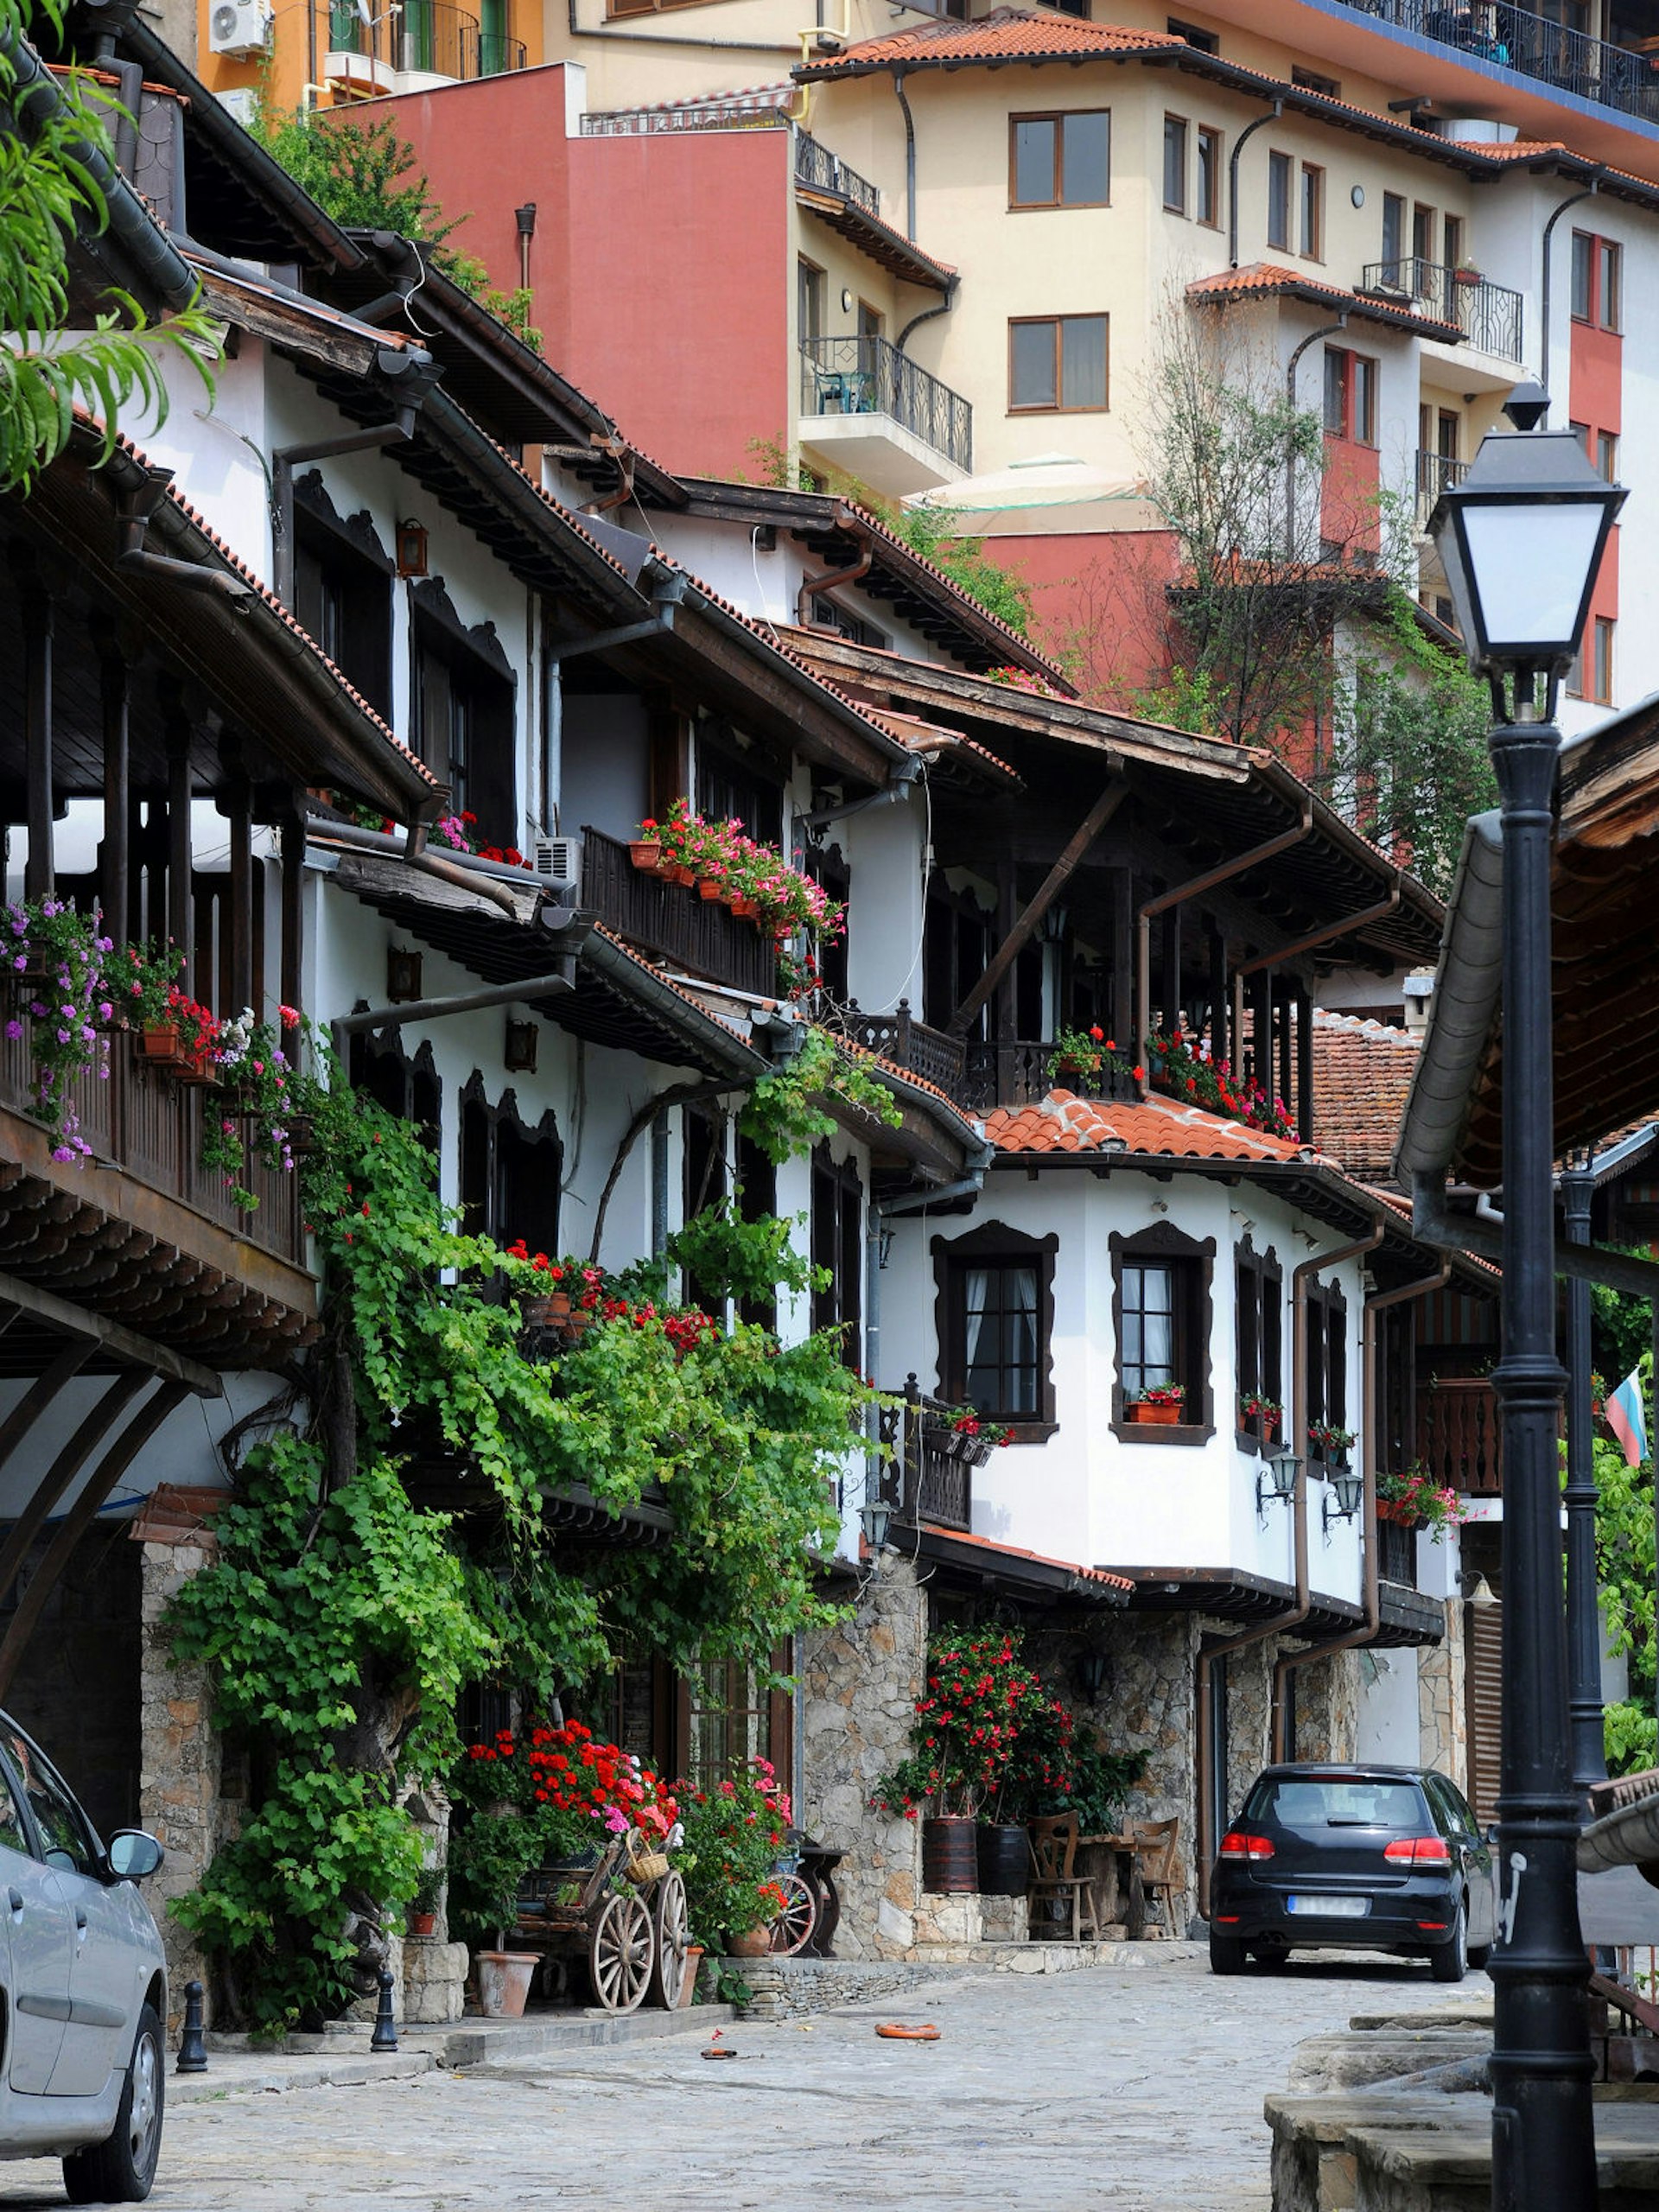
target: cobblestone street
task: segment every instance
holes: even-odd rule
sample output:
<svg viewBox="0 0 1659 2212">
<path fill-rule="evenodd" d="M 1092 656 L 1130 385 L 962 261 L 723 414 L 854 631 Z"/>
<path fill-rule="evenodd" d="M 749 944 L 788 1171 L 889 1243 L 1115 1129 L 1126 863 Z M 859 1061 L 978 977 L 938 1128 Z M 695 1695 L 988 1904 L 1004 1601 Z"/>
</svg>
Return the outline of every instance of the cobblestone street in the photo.
<svg viewBox="0 0 1659 2212">
<path fill-rule="evenodd" d="M 1214 1980 L 1198 1957 L 1046 1978 L 985 1976 L 804 2022 L 728 2029 L 736 2062 L 704 2063 L 697 2035 L 608 2052 L 533 2056 L 472 2073 L 433 2072 L 410 2081 L 214 2098 L 170 2111 L 153 2204 L 165 2212 L 308 2212 L 373 2198 L 421 2212 L 500 2212 L 545 2202 L 593 2212 L 668 2201 L 685 2212 L 827 2212 L 827 2207 L 992 2207 L 1035 2201 L 1047 2212 L 1258 2212 L 1269 2202 L 1262 2094 L 1283 2085 L 1293 2047 L 1306 2036 L 1340 2030 L 1356 2010 L 1423 2009 L 1488 1989 L 1474 1974 L 1459 1993 L 1435 1988 L 1424 1966 L 1323 1961 L 1234 1980 Z M 0 2168 L 3 2212 L 64 2202 L 54 2164 Z M 932 2046 L 877 2040 L 877 2020 L 936 2021 L 943 2038 Z"/>
</svg>

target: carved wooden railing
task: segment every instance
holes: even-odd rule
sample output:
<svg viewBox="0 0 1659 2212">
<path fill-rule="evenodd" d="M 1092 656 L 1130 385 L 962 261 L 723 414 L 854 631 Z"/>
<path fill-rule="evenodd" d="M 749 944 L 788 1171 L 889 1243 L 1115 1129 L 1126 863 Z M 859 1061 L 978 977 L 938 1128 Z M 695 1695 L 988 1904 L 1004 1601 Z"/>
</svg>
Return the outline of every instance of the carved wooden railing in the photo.
<svg viewBox="0 0 1659 2212">
<path fill-rule="evenodd" d="M 1088 1096 L 1133 1102 L 1136 1095 L 1132 1078 L 1114 1065 L 1106 1065 L 1096 1075 L 1057 1077 L 1052 1073 L 1055 1047 L 1051 1040 L 966 1041 L 926 1025 L 912 1015 L 908 1001 L 902 1000 L 892 1014 L 869 1014 L 855 1007 L 849 1010 L 849 1028 L 855 1040 L 944 1090 L 963 1110 L 981 1116 L 1001 1106 L 1014 1109 L 1039 1102 L 1058 1084 Z"/>
<path fill-rule="evenodd" d="M 894 1455 L 883 1469 L 883 1492 L 899 1520 L 967 1532 L 971 1530 L 972 1468 L 985 1455 L 968 1440 L 953 1438 L 943 1419 L 943 1408 L 920 1395 L 916 1376 L 908 1376 L 901 1404 L 883 1410 L 880 1437 Z"/>
<path fill-rule="evenodd" d="M 1497 1399 L 1486 1378 L 1439 1377 L 1418 1394 L 1417 1459 L 1437 1484 L 1476 1496 L 1499 1496 L 1502 1491 L 1501 1430 Z"/>
<path fill-rule="evenodd" d="M 1378 1550 L 1378 1572 L 1382 1580 L 1408 1588 L 1416 1587 L 1416 1529 L 1395 1521 L 1380 1520 L 1377 1524 Z"/>
<path fill-rule="evenodd" d="M 764 997 L 775 994 L 779 983 L 774 939 L 752 919 L 735 917 L 723 903 L 702 899 L 696 887 L 673 884 L 662 876 L 633 868 L 627 845 L 591 828 L 583 829 L 581 903 L 620 936 L 656 957 L 699 976 Z"/>
</svg>

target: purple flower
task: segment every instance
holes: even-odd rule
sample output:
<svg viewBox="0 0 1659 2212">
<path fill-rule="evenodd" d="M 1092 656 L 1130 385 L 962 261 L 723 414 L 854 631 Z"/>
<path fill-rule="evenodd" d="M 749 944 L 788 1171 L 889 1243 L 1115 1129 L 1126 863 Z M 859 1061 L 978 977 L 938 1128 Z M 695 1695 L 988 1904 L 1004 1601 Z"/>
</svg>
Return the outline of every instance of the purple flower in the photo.
<svg viewBox="0 0 1659 2212">
<path fill-rule="evenodd" d="M 73 1147 L 66 1145 L 61 1145 L 54 1148 L 52 1155 L 54 1161 L 67 1163 L 76 1157 Z"/>
<path fill-rule="evenodd" d="M 23 1033 L 22 1023 L 14 1019 L 6 1022 L 5 1032 L 6 1038 L 12 1042 L 22 1039 Z"/>
<path fill-rule="evenodd" d="M 112 1018 L 112 1004 L 106 1000 L 99 1003 L 99 1016 L 101 1020 L 107 1021 Z"/>
<path fill-rule="evenodd" d="M 26 953 L 20 953 L 15 958 L 13 963 L 14 969 L 18 971 L 26 970 L 28 964 L 28 957 Z"/>
</svg>

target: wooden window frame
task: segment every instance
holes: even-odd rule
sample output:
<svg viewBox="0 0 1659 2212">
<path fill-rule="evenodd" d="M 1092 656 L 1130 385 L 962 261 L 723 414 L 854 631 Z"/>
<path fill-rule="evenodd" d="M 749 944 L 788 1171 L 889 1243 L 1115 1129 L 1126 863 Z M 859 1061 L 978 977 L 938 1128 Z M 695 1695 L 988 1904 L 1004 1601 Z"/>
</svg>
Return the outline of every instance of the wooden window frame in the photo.
<svg viewBox="0 0 1659 2212">
<path fill-rule="evenodd" d="M 1128 1237 L 1114 1230 L 1109 1239 L 1113 1284 L 1112 1316 L 1114 1342 L 1110 1426 L 1119 1440 L 1166 1446 L 1190 1446 L 1205 1444 L 1215 1433 L 1213 1376 L 1213 1275 L 1217 1246 L 1215 1238 L 1196 1239 L 1164 1220 Z M 1123 1271 L 1126 1264 L 1169 1264 L 1186 1275 L 1188 1308 L 1185 1333 L 1186 1374 L 1182 1377 L 1189 1414 L 1197 1402 L 1198 1418 L 1171 1425 L 1132 1422 L 1127 1418 L 1122 1354 L 1123 1338 Z"/>
<path fill-rule="evenodd" d="M 468 1169 L 466 1154 L 468 1116 L 476 1114 L 483 1120 L 485 1136 L 485 1190 L 480 1213 L 467 1233 L 486 1235 L 503 1246 L 524 1234 L 533 1249 L 545 1249 L 550 1256 L 557 1257 L 564 1148 L 554 1110 L 548 1108 L 534 1123 L 527 1122 L 520 1113 L 514 1090 L 509 1086 L 496 1101 L 490 1100 L 482 1071 L 475 1068 L 458 1094 L 455 1137 L 460 1173 L 456 1189 L 461 1190 Z M 544 1148 L 550 1154 L 554 1214 L 553 1235 L 544 1243 L 528 1235 L 518 1221 L 503 1218 L 500 1147 L 503 1129 L 508 1130 L 526 1147 Z M 470 1213 L 473 1202 L 462 1199 Z"/>
<path fill-rule="evenodd" d="M 1381 369 L 1376 357 L 1362 354 L 1349 347 L 1327 346 L 1324 348 L 1325 363 L 1339 363 L 1341 426 L 1334 428 L 1329 421 L 1329 379 L 1322 385 L 1322 422 L 1325 436 L 1375 449 L 1376 443 L 1378 384 Z M 1363 379 L 1357 372 L 1362 363 L 1369 372 L 1370 420 L 1363 431 L 1357 419 L 1357 396 Z"/>
<path fill-rule="evenodd" d="M 1616 643 L 1616 619 L 1609 616 L 1592 615 L 1591 623 L 1590 696 L 1596 704 L 1611 705 L 1613 701 L 1615 681 L 1614 657 Z"/>
<path fill-rule="evenodd" d="M 1057 1232 L 1039 1238 L 994 1219 L 957 1238 L 933 1237 L 931 1246 L 936 1287 L 935 1314 L 938 1390 L 946 1404 L 967 1402 L 963 1315 L 960 1283 L 969 1268 L 1002 1265 L 1035 1269 L 1037 1277 L 1038 1317 L 1037 1372 L 1039 1410 L 1035 1416 L 996 1411 L 995 1418 L 1011 1427 L 1015 1444 L 1044 1443 L 1058 1430 L 1052 1363 L 1055 1262 L 1059 1241 Z"/>
<path fill-rule="evenodd" d="M 1623 269 L 1622 246 L 1619 242 L 1598 236 L 1594 257 L 1596 327 L 1618 335 L 1622 330 Z"/>
<path fill-rule="evenodd" d="M 813 1264 L 829 1270 L 830 1282 L 811 1293 L 810 1310 L 812 1331 L 838 1327 L 844 1330 L 839 1348 L 843 1363 L 856 1372 L 862 1372 L 864 1238 L 866 1192 L 855 1160 L 835 1159 L 826 1141 L 815 1147 L 810 1159 L 809 1234 Z"/>
<path fill-rule="evenodd" d="M 1298 257 L 1322 264 L 1325 258 L 1325 198 L 1326 171 L 1322 165 L 1304 161 L 1300 164 L 1297 212 Z"/>
<path fill-rule="evenodd" d="M 1294 160 L 1288 152 L 1274 148 L 1268 151 L 1266 241 L 1269 250 L 1289 252 L 1294 212 Z M 1275 232 L 1275 181 L 1281 179 L 1283 182 L 1282 226 Z"/>
<path fill-rule="evenodd" d="M 1347 1428 L 1351 1380 L 1348 1363 L 1347 1304 L 1339 1283 L 1321 1283 L 1315 1280 L 1305 1295 L 1306 1423 Z M 1309 1471 L 1324 1474 L 1328 1464 L 1315 1455 L 1310 1438 L 1289 1439 L 1290 1449 L 1306 1452 Z"/>
<path fill-rule="evenodd" d="M 1268 1396 L 1282 1406 L 1284 1336 L 1283 1268 L 1272 1246 L 1258 1255 L 1248 1233 L 1236 1249 L 1235 1267 L 1236 1331 L 1236 1400 L 1248 1395 Z M 1273 1436 L 1255 1421 L 1236 1427 L 1236 1447 L 1255 1456 L 1269 1455 L 1275 1447 Z M 1281 1412 L 1279 1434 L 1282 1437 L 1287 1427 Z"/>
<path fill-rule="evenodd" d="M 1163 162 L 1163 211 L 1186 218 L 1189 211 L 1190 185 L 1189 175 L 1192 133 L 1189 118 L 1166 111 L 1163 120 L 1162 148 Z M 1179 131 L 1180 152 L 1179 183 L 1179 197 L 1173 201 L 1168 195 L 1170 175 L 1170 135 L 1173 129 Z"/>
<path fill-rule="evenodd" d="M 1109 412 L 1110 408 L 1110 315 L 1103 310 L 1090 313 L 1009 318 L 1008 326 L 1008 414 L 1020 416 L 1080 414 Z M 1106 326 L 1103 351 L 1104 394 L 1099 405 L 1068 406 L 1063 401 L 1065 359 L 1062 333 L 1066 323 L 1099 320 Z M 1018 327 L 1048 326 L 1054 333 L 1055 401 L 1051 404 L 1016 404 L 1014 394 L 1014 333 Z"/>
<path fill-rule="evenodd" d="M 1010 212 L 1050 212 L 1065 208 L 1099 208 L 1111 206 L 1111 109 L 1108 105 L 1096 108 L 1047 110 L 1015 113 L 1009 117 L 1008 157 L 1008 207 Z M 1099 200 L 1069 200 L 1064 197 L 1065 149 L 1064 143 L 1065 125 L 1071 116 L 1103 116 L 1107 131 L 1107 163 L 1106 197 Z M 1052 197 L 1046 200 L 1022 200 L 1018 197 L 1016 138 L 1019 126 L 1046 122 L 1053 126 Z"/>
<path fill-rule="evenodd" d="M 1201 227 L 1222 228 L 1224 196 L 1224 133 L 1218 128 L 1200 124 L 1196 130 L 1197 152 L 1195 162 L 1195 220 Z M 1204 150 L 1210 149 L 1209 193 L 1207 203 L 1203 188 L 1205 174 Z"/>
</svg>

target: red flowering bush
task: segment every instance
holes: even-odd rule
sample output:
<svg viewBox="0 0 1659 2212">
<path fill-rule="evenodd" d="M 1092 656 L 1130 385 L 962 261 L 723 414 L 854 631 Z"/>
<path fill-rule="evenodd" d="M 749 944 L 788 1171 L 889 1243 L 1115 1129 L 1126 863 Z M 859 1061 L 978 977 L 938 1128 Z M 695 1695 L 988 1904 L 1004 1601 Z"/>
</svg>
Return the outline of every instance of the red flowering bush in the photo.
<svg viewBox="0 0 1659 2212">
<path fill-rule="evenodd" d="M 1147 1054 L 1155 1087 L 1168 1095 L 1280 1137 L 1294 1138 L 1297 1128 L 1285 1104 L 1255 1079 L 1234 1074 L 1228 1061 L 1214 1061 L 1190 1044 L 1179 1027 L 1166 1035 L 1154 1035 L 1147 1039 Z"/>
<path fill-rule="evenodd" d="M 725 1937 L 768 1924 L 783 1908 L 784 1894 L 772 1878 L 779 1855 L 787 1849 L 791 1805 L 770 1762 L 758 1758 L 706 1788 L 683 1780 L 674 1784 L 685 1831 L 685 1855 L 681 1861 L 694 1940 L 712 1949 L 721 1948 Z"/>
<path fill-rule="evenodd" d="M 1023 1660 L 1016 1630 L 949 1630 L 931 1641 L 925 1693 L 916 1703 L 910 1756 L 879 1783 L 872 1805 L 913 1819 L 919 1815 L 972 1815 L 1000 1794 L 1009 1774 L 1021 1732 L 1039 1708 L 1049 1705 L 1036 1673 Z"/>
</svg>

